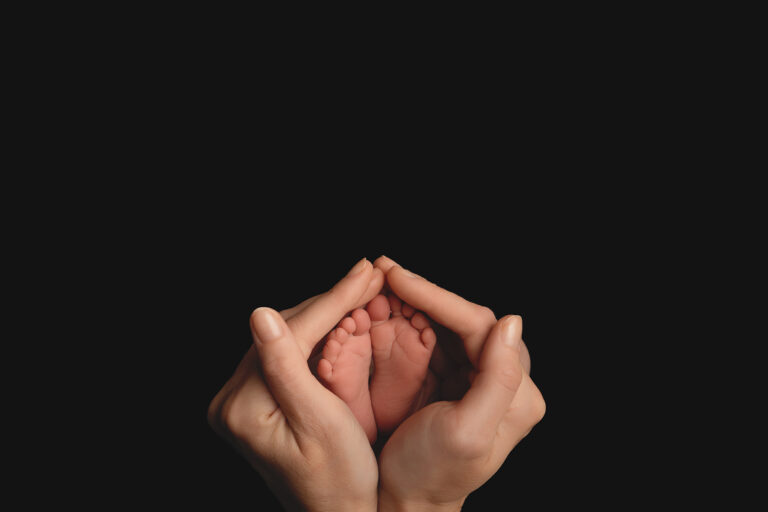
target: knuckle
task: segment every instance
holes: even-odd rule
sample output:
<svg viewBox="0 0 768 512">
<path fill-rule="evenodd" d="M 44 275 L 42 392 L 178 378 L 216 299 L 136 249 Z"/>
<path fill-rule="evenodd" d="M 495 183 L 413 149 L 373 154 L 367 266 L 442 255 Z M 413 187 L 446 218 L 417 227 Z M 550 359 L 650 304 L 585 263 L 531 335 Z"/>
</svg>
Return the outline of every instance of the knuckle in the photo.
<svg viewBox="0 0 768 512">
<path fill-rule="evenodd" d="M 321 295 L 321 300 L 329 303 L 335 305 L 341 304 L 344 300 L 346 295 L 348 294 L 346 288 L 342 287 L 337 284 L 327 291 Z"/>
<path fill-rule="evenodd" d="M 258 431 L 260 424 L 259 418 L 254 409 L 239 395 L 235 395 L 224 402 L 220 412 L 221 424 L 225 433 L 237 439 L 243 440 L 251 437 Z"/>
<path fill-rule="evenodd" d="M 452 451 L 456 457 L 464 459 L 476 459 L 484 456 L 488 454 L 490 449 L 490 444 L 489 439 L 474 432 L 467 431 L 466 429 L 460 429 L 455 432 L 451 439 Z"/>
<path fill-rule="evenodd" d="M 527 403 L 522 413 L 528 424 L 532 427 L 540 422 L 546 414 L 546 404 L 541 394 L 537 393 L 535 397 L 531 398 Z"/>
<path fill-rule="evenodd" d="M 487 455 L 490 452 L 492 440 L 470 428 L 461 424 L 458 416 L 456 420 L 443 425 L 448 430 L 441 435 L 446 441 L 446 450 L 454 457 L 466 460 L 477 459 Z"/>
<path fill-rule="evenodd" d="M 522 372 L 518 364 L 513 366 L 504 368 L 501 372 L 498 380 L 501 386 L 508 391 L 515 393 L 520 385 L 522 378 Z"/>
<path fill-rule="evenodd" d="M 529 411 L 530 418 L 533 422 L 535 424 L 539 423 L 545 415 L 546 411 L 546 402 L 540 394 L 535 401 L 534 399 L 531 407 Z"/>
<path fill-rule="evenodd" d="M 477 311 L 476 318 L 476 327 L 479 329 L 489 329 L 497 322 L 496 317 L 493 311 L 489 308 L 485 306 L 479 306 Z"/>
<path fill-rule="evenodd" d="M 262 360 L 262 368 L 265 375 L 277 377 L 283 382 L 293 381 L 298 376 L 300 369 L 296 364 L 294 358 L 287 354 L 276 354 Z"/>
<path fill-rule="evenodd" d="M 238 406 L 237 400 L 228 400 L 222 409 L 221 414 L 221 422 L 226 432 L 237 438 L 242 437 L 249 429 L 249 421 L 246 414 L 244 414 L 243 408 Z"/>
</svg>

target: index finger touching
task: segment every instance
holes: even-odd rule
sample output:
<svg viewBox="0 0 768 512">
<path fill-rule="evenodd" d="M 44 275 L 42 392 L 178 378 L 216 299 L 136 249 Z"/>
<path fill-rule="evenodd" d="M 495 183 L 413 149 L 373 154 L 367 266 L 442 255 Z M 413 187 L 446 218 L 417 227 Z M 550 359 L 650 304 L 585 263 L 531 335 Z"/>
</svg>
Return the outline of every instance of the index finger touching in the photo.
<svg viewBox="0 0 768 512">
<path fill-rule="evenodd" d="M 396 295 L 416 309 L 424 312 L 436 322 L 453 331 L 461 337 L 464 342 L 468 357 L 472 363 L 476 364 L 484 341 L 491 329 L 496 323 L 495 315 L 489 308 L 472 303 L 455 294 L 444 289 L 398 266 L 393 266 L 387 273 L 387 280 L 391 289 Z"/>
</svg>

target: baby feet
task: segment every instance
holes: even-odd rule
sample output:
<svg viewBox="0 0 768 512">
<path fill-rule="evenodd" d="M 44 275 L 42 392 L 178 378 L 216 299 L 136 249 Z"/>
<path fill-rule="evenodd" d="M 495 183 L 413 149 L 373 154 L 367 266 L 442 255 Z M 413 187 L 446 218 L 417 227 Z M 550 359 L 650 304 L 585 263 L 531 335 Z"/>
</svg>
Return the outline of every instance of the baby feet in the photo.
<svg viewBox="0 0 768 512">
<path fill-rule="evenodd" d="M 323 358 L 318 362 L 317 371 L 322 383 L 347 404 L 363 428 L 370 442 L 374 443 L 377 433 L 377 428 L 374 417 L 369 390 L 369 380 L 372 349 L 370 331 L 371 321 L 367 312 L 362 309 L 357 309 L 339 323 L 339 326 L 330 333 L 322 354 Z"/>
<path fill-rule="evenodd" d="M 373 412 L 378 429 L 383 433 L 390 433 L 411 413 L 414 401 L 419 394 L 426 379 L 429 362 L 436 342 L 436 335 L 425 316 L 393 295 L 388 296 L 378 295 L 366 306 L 371 323 L 370 331 L 374 368 L 373 376 L 370 386 L 370 394 Z"/>
<path fill-rule="evenodd" d="M 429 363 L 436 341 L 436 336 L 425 316 L 393 296 L 378 295 L 363 309 L 356 309 L 330 333 L 317 368 L 318 375 L 323 383 L 347 404 L 365 431 L 371 444 L 375 441 L 378 431 L 389 434 L 412 412 L 415 400 L 424 386 Z M 374 369 L 369 391 L 370 364 L 373 358 Z"/>
</svg>

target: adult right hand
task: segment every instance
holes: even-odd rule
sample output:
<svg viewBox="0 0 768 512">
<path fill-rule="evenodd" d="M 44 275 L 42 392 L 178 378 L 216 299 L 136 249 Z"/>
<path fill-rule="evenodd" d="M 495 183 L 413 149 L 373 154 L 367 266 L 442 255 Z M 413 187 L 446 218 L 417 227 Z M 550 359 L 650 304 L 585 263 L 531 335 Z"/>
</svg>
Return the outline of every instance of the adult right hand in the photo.
<svg viewBox="0 0 768 512">
<path fill-rule="evenodd" d="M 489 309 L 469 302 L 403 269 L 388 258 L 382 257 L 375 262 L 386 274 L 388 285 L 396 295 L 416 309 L 423 311 L 435 322 L 449 329 L 453 333 L 438 333 L 438 344 L 442 344 L 441 352 L 435 355 L 440 368 L 433 368 L 444 386 L 437 386 L 437 392 L 448 387 L 450 374 L 459 367 L 440 361 L 449 359 L 451 334 L 457 335 L 470 368 L 471 386 L 460 400 L 434 402 L 415 413 L 400 425 L 383 447 L 379 459 L 379 511 L 395 510 L 402 511 L 460 510 L 465 498 L 489 479 L 499 468 L 510 452 L 544 416 L 545 401 L 528 374 L 530 362 L 522 340 L 522 319 L 518 316 L 507 316 L 498 321 Z"/>
</svg>

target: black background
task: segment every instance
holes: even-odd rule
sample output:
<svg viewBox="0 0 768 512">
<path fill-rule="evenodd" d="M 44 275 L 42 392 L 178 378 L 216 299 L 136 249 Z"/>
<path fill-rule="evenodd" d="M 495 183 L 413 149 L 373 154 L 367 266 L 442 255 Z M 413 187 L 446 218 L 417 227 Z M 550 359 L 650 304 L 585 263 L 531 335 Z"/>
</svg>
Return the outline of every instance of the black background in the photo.
<svg viewBox="0 0 768 512">
<path fill-rule="evenodd" d="M 205 410 L 251 343 L 247 318 L 255 307 L 287 308 L 330 287 L 360 258 L 386 254 L 409 269 L 497 314 L 521 314 L 532 361 L 532 376 L 547 402 L 547 416 L 511 454 L 500 472 L 467 500 L 464 511 L 523 507 L 548 511 L 568 499 L 571 504 L 616 508 L 653 499 L 679 484 L 674 473 L 685 456 L 685 435 L 668 425 L 669 403 L 684 404 L 687 392 L 659 379 L 678 332 L 664 328 L 680 317 L 679 292 L 691 282 L 691 258 L 679 249 L 697 234 L 702 221 L 684 200 L 698 196 L 701 180 L 674 180 L 668 170 L 685 162 L 679 155 L 701 150 L 679 135 L 676 123 L 690 112 L 685 104 L 654 101 L 660 90 L 650 74 L 637 81 L 634 66 L 620 67 L 608 44 L 594 42 L 606 51 L 593 61 L 564 47 L 549 50 L 546 59 L 529 54 L 523 69 L 510 77 L 492 61 L 465 56 L 473 71 L 456 76 L 452 61 L 444 63 L 443 76 L 412 78 L 425 70 L 416 65 L 405 77 L 380 72 L 376 64 L 350 72 L 348 60 L 330 62 L 301 47 L 288 59 L 262 50 L 263 61 L 227 51 L 246 42 L 235 37 L 216 52 L 181 44 L 159 53 L 151 49 L 135 74 L 118 66 L 92 94 L 108 105 L 82 120 L 91 129 L 85 143 L 61 148 L 61 158 L 83 157 L 85 165 L 120 173 L 117 179 L 66 177 L 67 184 L 95 190 L 87 202 L 69 204 L 76 219 L 60 226 L 58 247 L 68 247 L 71 224 L 87 225 L 90 251 L 78 261 L 98 278 L 86 320 L 104 319 L 98 351 L 109 363 L 84 383 L 95 418 L 85 434 L 105 447 L 102 456 L 108 500 L 221 510 L 277 510 L 277 503 L 256 472 L 208 428 Z M 658 436 L 679 441 L 677 450 L 659 456 Z M 103 410 L 105 387 L 110 394 L 110 417 Z M 127 471 L 105 471 L 117 464 Z"/>
<path fill-rule="evenodd" d="M 286 16 L 200 10 L 93 12 L 34 13 L 28 34 L 14 39 L 11 105 L 17 111 L 8 134 L 12 154 L 5 178 L 5 250 L 9 318 L 22 325 L 4 346 L 30 351 L 26 366 L 9 354 L 5 366 L 23 371 L 7 388 L 8 426 L 21 432 L 7 441 L 24 449 L 15 475 L 34 478 L 22 498 L 94 503 L 97 510 L 194 507 L 205 510 L 275 510 L 276 502 L 256 473 L 206 425 L 205 410 L 249 346 L 248 316 L 255 306 L 287 307 L 327 289 L 360 258 L 387 254 L 415 272 L 496 312 L 522 314 L 535 380 L 547 403 L 547 416 L 513 452 L 498 474 L 469 498 L 464 510 L 553 509 L 564 504 L 611 510 L 721 498 L 731 507 L 750 485 L 739 457 L 757 454 L 746 433 L 763 369 L 744 371 L 761 339 L 749 321 L 765 316 L 751 296 L 761 296 L 762 189 L 753 182 L 755 131 L 739 117 L 754 118 L 753 33 L 725 13 L 673 8 L 611 12 L 578 8 L 510 17 L 432 12 L 429 17 L 384 13 L 399 23 L 393 32 L 360 15 L 351 23 L 339 13 L 336 27 L 317 14 L 294 10 Z M 735 491 L 723 482 L 726 472 L 739 482 Z M 83 26 L 62 21 L 72 14 Z"/>
</svg>

